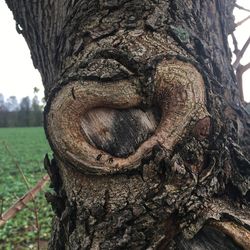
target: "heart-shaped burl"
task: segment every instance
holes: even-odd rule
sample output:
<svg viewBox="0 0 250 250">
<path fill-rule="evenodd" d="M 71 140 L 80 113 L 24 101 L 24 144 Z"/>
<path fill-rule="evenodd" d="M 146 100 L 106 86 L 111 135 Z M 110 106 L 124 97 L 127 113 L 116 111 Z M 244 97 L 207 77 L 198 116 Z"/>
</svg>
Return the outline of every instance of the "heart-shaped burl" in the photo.
<svg viewBox="0 0 250 250">
<path fill-rule="evenodd" d="M 192 129 L 198 121 L 209 116 L 205 106 L 205 89 L 203 79 L 201 75 L 192 64 L 173 59 L 175 60 L 164 60 L 157 65 L 154 78 L 154 109 L 143 111 L 139 108 L 142 101 L 140 81 L 136 78 L 107 83 L 92 81 L 79 81 L 71 82 L 64 86 L 49 100 L 46 110 L 45 120 L 47 136 L 52 147 L 57 156 L 85 173 L 91 173 L 100 174 L 127 171 L 141 165 L 141 160 L 151 154 L 153 146 L 158 145 L 166 151 L 172 151 L 175 145 L 183 139 Z M 198 123 L 201 127 L 204 123 Z M 198 131 L 204 131 L 203 127 Z"/>
</svg>

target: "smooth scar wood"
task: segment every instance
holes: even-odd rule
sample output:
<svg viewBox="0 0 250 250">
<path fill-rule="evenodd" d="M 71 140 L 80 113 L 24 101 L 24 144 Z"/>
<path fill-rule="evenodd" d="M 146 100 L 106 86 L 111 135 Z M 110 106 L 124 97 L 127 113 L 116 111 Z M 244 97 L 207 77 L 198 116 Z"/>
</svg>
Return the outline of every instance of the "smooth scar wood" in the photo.
<svg viewBox="0 0 250 250">
<path fill-rule="evenodd" d="M 98 149 L 89 143 L 82 130 L 81 122 L 84 114 L 93 109 L 100 107 L 118 109 L 125 109 L 139 107 L 143 97 L 139 95 L 140 91 L 140 84 L 136 79 L 132 80 L 124 80 L 108 83 L 103 83 L 92 81 L 75 81 L 63 86 L 50 103 L 49 110 L 45 117 L 46 121 L 48 138 L 53 149 L 57 156 L 74 166 L 79 170 L 85 173 L 101 174 L 127 171 L 139 167 L 142 159 L 151 153 L 153 147 L 158 144 L 167 151 L 171 151 L 174 147 L 189 131 L 190 123 L 195 123 L 202 119 L 209 116 L 205 106 L 205 91 L 204 82 L 202 76 L 192 64 L 176 60 L 164 60 L 156 67 L 155 78 L 155 90 L 154 97 L 155 103 L 160 108 L 162 113 L 161 120 L 153 135 L 139 146 L 135 152 L 124 158 L 119 157 L 115 157 L 102 150 Z"/>
</svg>

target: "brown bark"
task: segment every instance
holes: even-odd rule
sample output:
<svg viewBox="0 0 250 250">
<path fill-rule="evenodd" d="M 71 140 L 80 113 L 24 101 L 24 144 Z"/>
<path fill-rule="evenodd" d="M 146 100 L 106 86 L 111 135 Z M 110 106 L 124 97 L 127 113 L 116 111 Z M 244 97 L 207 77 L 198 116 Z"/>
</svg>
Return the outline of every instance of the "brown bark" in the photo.
<svg viewBox="0 0 250 250">
<path fill-rule="evenodd" d="M 55 193 L 46 195 L 55 211 L 50 249 L 184 249 L 201 248 L 239 249 L 248 245 L 247 238 L 243 237 L 246 243 L 240 246 L 234 235 L 249 231 L 249 218 L 245 218 L 249 209 L 250 143 L 249 115 L 240 104 L 240 99 L 231 63 L 231 56 L 226 37 L 234 29 L 232 13 L 234 1 L 202 0 L 175 1 L 171 0 L 149 1 L 98 0 L 44 1 L 6 0 L 13 13 L 19 28 L 30 48 L 34 65 L 41 73 L 46 92 L 47 104 L 45 111 L 45 130 L 55 156 L 51 162 L 46 158 L 45 162 Z M 219 222 L 210 223 L 211 219 Z"/>
</svg>

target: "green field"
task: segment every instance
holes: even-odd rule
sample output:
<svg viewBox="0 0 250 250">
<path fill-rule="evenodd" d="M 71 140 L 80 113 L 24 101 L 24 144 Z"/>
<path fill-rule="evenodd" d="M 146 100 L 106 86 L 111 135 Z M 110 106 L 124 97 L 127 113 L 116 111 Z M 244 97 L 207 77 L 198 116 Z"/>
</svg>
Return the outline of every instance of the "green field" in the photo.
<svg viewBox="0 0 250 250">
<path fill-rule="evenodd" d="M 50 152 L 49 146 L 46 140 L 44 133 L 43 128 L 0 128 L 0 208 L 0 212 L 4 212 L 7 209 L 20 197 L 26 193 L 28 189 L 18 169 L 17 165 L 21 168 L 28 181 L 30 187 L 33 187 L 40 178 L 46 174 L 46 172 L 43 167 L 43 160 L 46 153 Z M 27 207 L 22 210 L 13 218 L 8 221 L 4 226 L 0 228 L 0 249 L 36 249 L 36 245 L 37 231 L 35 227 L 35 215 L 33 211 L 34 207 L 34 203 L 30 202 Z M 40 192 L 36 199 L 36 206 L 39 210 L 38 213 L 40 229 L 40 238 L 42 242 L 46 242 L 49 238 L 52 213 L 50 207 L 47 203 L 44 197 L 44 192 L 49 189 L 48 184 L 47 184 L 45 189 Z"/>
</svg>

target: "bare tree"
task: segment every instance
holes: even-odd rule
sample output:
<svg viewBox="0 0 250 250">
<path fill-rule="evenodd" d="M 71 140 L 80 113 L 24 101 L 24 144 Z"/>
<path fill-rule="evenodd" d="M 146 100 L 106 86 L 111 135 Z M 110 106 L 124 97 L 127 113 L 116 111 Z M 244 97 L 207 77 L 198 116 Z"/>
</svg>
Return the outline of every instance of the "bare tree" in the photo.
<svg viewBox="0 0 250 250">
<path fill-rule="evenodd" d="M 250 42 L 250 35 L 248 38 L 241 49 L 239 49 L 237 39 L 234 33 L 234 31 L 237 31 L 237 28 L 242 25 L 247 23 L 248 20 L 249 22 L 250 16 L 249 14 L 248 16 L 243 19 L 240 21 L 234 24 L 234 29 L 231 34 L 234 48 L 233 53 L 235 54 L 236 58 L 234 62 L 233 61 L 233 66 L 235 70 L 236 77 L 237 83 L 239 90 L 240 97 L 243 104 L 245 104 L 244 100 L 243 85 L 243 77 L 244 73 L 250 69 L 250 62 L 244 65 L 242 63 L 242 59 L 249 46 Z M 250 12 L 250 10 L 247 9 L 237 4 L 235 4 L 235 7 L 246 12 Z"/>
<path fill-rule="evenodd" d="M 235 28 L 232 13 L 235 4 L 233 0 L 222 1 L 200 0 L 177 1 L 169 0 L 136 0 L 132 1 L 118 0 L 68 0 L 40 1 L 6 0 L 17 22 L 17 31 L 23 35 L 30 49 L 34 65 L 41 72 L 47 101 L 45 112 L 45 131 L 55 155 L 51 162 L 46 156 L 45 163 L 55 192 L 46 195 L 55 212 L 50 249 L 195 249 L 233 249 L 250 248 L 249 214 L 250 138 L 249 115 L 242 106 L 231 61 L 231 53 L 226 38 Z"/>
</svg>

